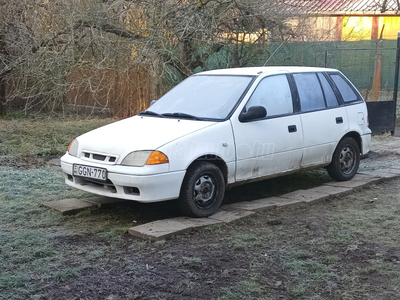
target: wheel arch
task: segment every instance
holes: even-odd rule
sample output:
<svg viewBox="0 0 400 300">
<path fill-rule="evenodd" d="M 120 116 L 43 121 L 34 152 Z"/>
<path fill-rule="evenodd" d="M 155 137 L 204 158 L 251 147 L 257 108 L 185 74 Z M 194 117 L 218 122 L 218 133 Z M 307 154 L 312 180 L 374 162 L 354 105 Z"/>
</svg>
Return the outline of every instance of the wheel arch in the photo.
<svg viewBox="0 0 400 300">
<path fill-rule="evenodd" d="M 361 154 L 362 152 L 362 141 L 361 136 L 358 132 L 354 131 L 353 131 L 346 133 L 346 135 L 344 135 L 338 143 L 338 144 L 344 139 L 348 137 L 354 139 L 357 143 Z"/>
<path fill-rule="evenodd" d="M 211 154 L 206 154 L 208 155 L 203 155 L 194 160 L 187 168 L 188 169 L 196 162 L 200 162 L 205 161 L 203 162 L 208 162 L 212 163 L 218 167 L 223 175 L 225 183 L 225 187 L 227 185 L 228 181 L 228 169 L 227 165 L 223 159 L 217 155 Z"/>
</svg>

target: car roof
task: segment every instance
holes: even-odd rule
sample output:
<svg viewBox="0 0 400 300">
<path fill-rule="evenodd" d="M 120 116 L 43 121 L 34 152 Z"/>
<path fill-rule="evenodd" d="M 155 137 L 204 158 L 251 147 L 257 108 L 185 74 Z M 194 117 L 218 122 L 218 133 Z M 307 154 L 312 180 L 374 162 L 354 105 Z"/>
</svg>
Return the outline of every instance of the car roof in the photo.
<svg viewBox="0 0 400 300">
<path fill-rule="evenodd" d="M 267 75 L 285 73 L 309 72 L 328 72 L 326 71 L 334 72 L 338 72 L 338 70 L 329 68 L 305 67 L 291 66 L 270 66 L 266 67 L 250 67 L 236 68 L 220 69 L 202 72 L 197 75 L 262 75 L 260 74 Z"/>
</svg>

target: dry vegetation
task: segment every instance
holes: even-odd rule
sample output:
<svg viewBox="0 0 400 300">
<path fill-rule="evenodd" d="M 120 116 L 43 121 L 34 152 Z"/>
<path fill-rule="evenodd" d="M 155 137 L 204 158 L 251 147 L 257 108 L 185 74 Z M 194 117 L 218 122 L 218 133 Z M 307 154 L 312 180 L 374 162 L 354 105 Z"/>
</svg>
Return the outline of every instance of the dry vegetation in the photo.
<svg viewBox="0 0 400 300">
<path fill-rule="evenodd" d="M 194 72 L 208 68 L 206 61 L 209 56 L 216 55 L 217 67 L 243 66 L 254 53 L 250 53 L 244 43 L 265 44 L 267 40 L 284 40 L 294 34 L 285 23 L 286 15 L 279 11 L 278 1 L 225 0 L 221 1 L 177 0 L 160 1 L 156 0 L 139 0 L 135 1 L 117 0 L 52 0 L 1 0 L 0 5 L 1 13 L 0 18 L 0 114 L 8 107 L 18 106 L 26 111 L 44 109 L 48 111 L 67 110 L 76 105 L 90 105 L 99 108 L 111 108 L 111 113 L 126 116 L 144 109 L 152 99 L 156 99 L 173 85 Z M 217 60 L 221 50 L 228 54 L 224 60 Z"/>
</svg>

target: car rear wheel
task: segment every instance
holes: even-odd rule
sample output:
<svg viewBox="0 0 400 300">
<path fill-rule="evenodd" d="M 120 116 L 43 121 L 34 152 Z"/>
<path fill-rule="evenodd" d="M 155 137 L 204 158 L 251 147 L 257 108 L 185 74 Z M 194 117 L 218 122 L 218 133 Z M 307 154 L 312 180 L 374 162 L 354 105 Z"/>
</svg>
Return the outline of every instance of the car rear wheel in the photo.
<svg viewBox="0 0 400 300">
<path fill-rule="evenodd" d="M 218 209 L 223 201 L 225 189 L 225 180 L 219 168 L 215 165 L 209 162 L 196 162 L 188 169 L 181 188 L 180 196 L 178 200 L 178 203 L 181 210 L 185 215 L 193 217 L 207 217 L 215 213 Z"/>
<path fill-rule="evenodd" d="M 355 175 L 357 173 L 360 161 L 360 152 L 359 147 L 357 143 L 353 138 L 348 137 L 340 141 L 333 155 L 331 164 L 327 168 L 330 177 L 338 181 L 344 181 L 352 179 Z"/>
</svg>

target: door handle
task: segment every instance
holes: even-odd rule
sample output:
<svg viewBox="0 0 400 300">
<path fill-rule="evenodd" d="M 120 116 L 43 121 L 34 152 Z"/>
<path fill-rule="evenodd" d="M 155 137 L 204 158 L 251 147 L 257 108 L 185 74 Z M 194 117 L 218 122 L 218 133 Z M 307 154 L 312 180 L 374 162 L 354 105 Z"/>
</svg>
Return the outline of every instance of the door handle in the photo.
<svg viewBox="0 0 400 300">
<path fill-rule="evenodd" d="M 289 125 L 288 128 L 289 133 L 297 132 L 297 128 L 296 125 Z"/>
<path fill-rule="evenodd" d="M 342 124 L 343 122 L 343 118 L 341 117 L 336 117 L 336 123 L 338 124 Z"/>
</svg>

